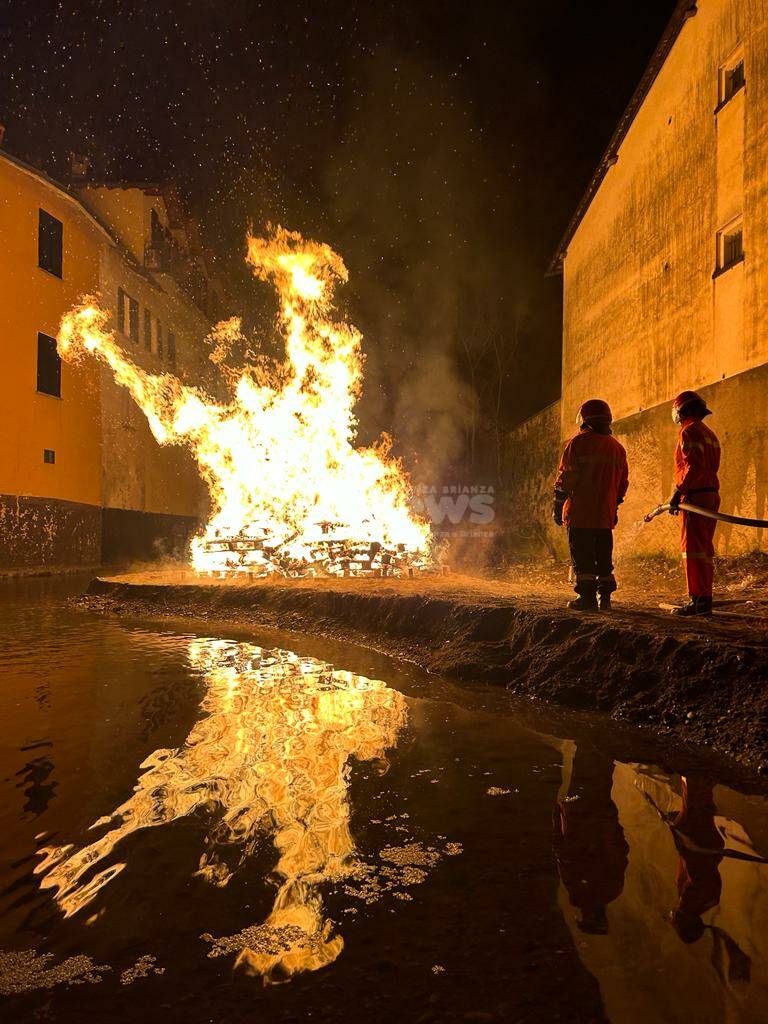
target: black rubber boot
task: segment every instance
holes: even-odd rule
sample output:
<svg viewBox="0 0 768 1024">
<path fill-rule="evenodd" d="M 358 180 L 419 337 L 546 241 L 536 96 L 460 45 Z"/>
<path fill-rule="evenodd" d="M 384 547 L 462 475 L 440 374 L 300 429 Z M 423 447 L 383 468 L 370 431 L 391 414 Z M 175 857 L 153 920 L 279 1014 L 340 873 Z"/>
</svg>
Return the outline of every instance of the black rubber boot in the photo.
<svg viewBox="0 0 768 1024">
<path fill-rule="evenodd" d="M 579 611 L 598 611 L 598 604 L 596 594 L 591 593 L 589 594 L 583 594 L 572 600 L 567 603 L 568 608 Z"/>
<path fill-rule="evenodd" d="M 712 617 L 712 597 L 697 597 L 691 596 L 689 603 L 672 611 L 673 615 L 684 617 L 691 617 L 695 616 L 702 617 Z"/>
<path fill-rule="evenodd" d="M 612 608 L 611 593 L 601 593 L 599 596 L 599 611 L 610 611 Z"/>
</svg>

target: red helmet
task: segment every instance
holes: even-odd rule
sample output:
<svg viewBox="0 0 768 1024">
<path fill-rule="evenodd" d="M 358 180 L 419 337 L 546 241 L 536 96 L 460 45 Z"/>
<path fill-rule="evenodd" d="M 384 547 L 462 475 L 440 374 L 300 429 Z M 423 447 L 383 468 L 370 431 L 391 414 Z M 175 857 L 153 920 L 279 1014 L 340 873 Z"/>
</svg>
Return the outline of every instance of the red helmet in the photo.
<svg viewBox="0 0 768 1024">
<path fill-rule="evenodd" d="M 672 417 L 674 422 L 681 423 L 688 415 L 692 415 L 702 418 L 711 414 L 711 410 L 708 409 L 705 402 L 697 392 L 688 390 L 681 393 L 674 399 L 672 409 Z"/>
<path fill-rule="evenodd" d="M 597 399 L 591 399 L 582 404 L 577 415 L 577 424 L 580 425 L 586 422 L 595 421 L 611 422 L 613 417 L 610 407 L 605 401 Z"/>
</svg>

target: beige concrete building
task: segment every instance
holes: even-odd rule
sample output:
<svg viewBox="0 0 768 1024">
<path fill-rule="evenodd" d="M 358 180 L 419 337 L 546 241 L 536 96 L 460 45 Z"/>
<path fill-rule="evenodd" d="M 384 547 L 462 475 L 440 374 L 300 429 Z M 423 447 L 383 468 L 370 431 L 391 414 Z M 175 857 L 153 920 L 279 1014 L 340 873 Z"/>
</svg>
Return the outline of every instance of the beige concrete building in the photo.
<svg viewBox="0 0 768 1024">
<path fill-rule="evenodd" d="M 112 325 L 126 350 L 139 365 L 153 373 L 172 372 L 189 383 L 203 382 L 210 367 L 203 342 L 224 300 L 219 282 L 209 273 L 194 223 L 185 218 L 174 187 L 152 184 L 75 182 L 76 191 L 83 205 L 110 227 L 123 244 L 101 248 L 99 290 L 103 304 L 112 311 Z M 158 446 L 143 414 L 126 390 L 116 385 L 109 370 L 101 368 L 101 421 L 104 456 L 102 463 L 102 490 L 103 518 L 102 553 L 105 560 L 156 557 L 178 552 L 207 509 L 207 494 L 191 458 L 183 448 Z"/>
<path fill-rule="evenodd" d="M 627 448 L 630 461 L 630 490 L 617 537 L 619 551 L 672 553 L 678 549 L 677 526 L 667 517 L 641 529 L 632 524 L 671 493 L 675 428 L 671 420 L 671 399 L 683 389 L 701 389 L 715 414 L 708 422 L 721 438 L 723 457 L 721 476 L 723 511 L 764 518 L 768 516 L 768 160 L 768 6 L 761 0 L 683 0 L 677 8 L 564 236 L 551 269 L 562 272 L 564 284 L 562 394 L 558 443 L 573 433 L 576 410 L 586 398 L 608 399 L 616 416 L 615 432 Z M 725 527 L 717 530 L 720 555 L 766 547 L 766 539 L 761 531 Z M 523 436 L 518 430 L 512 439 L 511 461 Z M 530 422 L 526 433 L 538 433 Z"/>
</svg>

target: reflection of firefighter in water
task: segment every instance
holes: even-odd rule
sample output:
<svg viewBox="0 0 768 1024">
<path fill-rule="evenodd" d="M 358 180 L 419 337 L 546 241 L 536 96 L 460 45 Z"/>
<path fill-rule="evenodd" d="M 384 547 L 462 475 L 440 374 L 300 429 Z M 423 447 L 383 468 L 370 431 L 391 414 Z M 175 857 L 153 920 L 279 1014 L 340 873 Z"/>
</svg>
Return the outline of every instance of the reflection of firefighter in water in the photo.
<svg viewBox="0 0 768 1024">
<path fill-rule="evenodd" d="M 719 869 L 725 842 L 715 823 L 715 808 L 712 786 L 705 780 L 683 776 L 682 783 L 683 808 L 671 821 L 674 842 L 680 856 L 677 875 L 678 904 L 672 915 L 673 924 L 680 938 L 686 942 L 696 941 L 703 933 L 705 927 L 700 916 L 719 905 L 722 886 Z"/>
<path fill-rule="evenodd" d="M 560 877 L 568 893 L 571 904 L 580 912 L 578 926 L 582 932 L 593 934 L 608 934 L 606 907 L 623 892 L 629 850 L 619 818 L 618 810 L 611 796 L 613 780 L 613 760 L 590 746 L 579 746 L 574 759 L 568 795 L 556 805 L 554 815 L 554 847 Z"/>
<path fill-rule="evenodd" d="M 712 956 L 713 963 L 719 974 L 731 982 L 749 980 L 751 960 L 728 934 L 718 927 L 704 923 L 701 916 L 719 905 L 722 887 L 719 866 L 725 854 L 725 841 L 715 822 L 716 810 L 711 783 L 703 777 L 682 777 L 682 809 L 670 822 L 674 841 L 679 855 L 677 882 L 679 901 L 671 916 L 673 925 L 680 939 L 686 943 L 696 942 L 709 928 L 714 940 Z"/>
</svg>

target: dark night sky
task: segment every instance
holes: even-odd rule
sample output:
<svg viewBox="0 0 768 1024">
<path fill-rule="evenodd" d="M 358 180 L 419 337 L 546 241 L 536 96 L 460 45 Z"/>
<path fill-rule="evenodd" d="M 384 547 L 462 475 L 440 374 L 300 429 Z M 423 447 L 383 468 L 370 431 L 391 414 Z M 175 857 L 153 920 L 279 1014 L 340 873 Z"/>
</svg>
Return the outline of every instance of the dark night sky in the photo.
<svg viewBox="0 0 768 1024">
<path fill-rule="evenodd" d="M 246 222 L 278 221 L 333 244 L 350 266 L 349 310 L 366 335 L 370 378 L 380 386 L 368 389 L 363 416 L 415 443 L 431 430 L 433 448 L 451 448 L 450 421 L 463 393 L 455 355 L 466 332 L 518 320 L 525 359 L 507 388 L 511 421 L 526 415 L 557 394 L 560 282 L 543 280 L 547 262 L 674 7 L 673 0 L 572 0 L 441 3 L 272 2 L 242 0 L 41 2 L 37 0 L 4 1 L 0 23 L 0 120 L 7 126 L 6 149 L 61 176 L 70 150 L 91 154 L 96 177 L 178 181 L 243 305 L 242 243 Z M 426 407 L 428 424 L 411 411 Z"/>
</svg>

